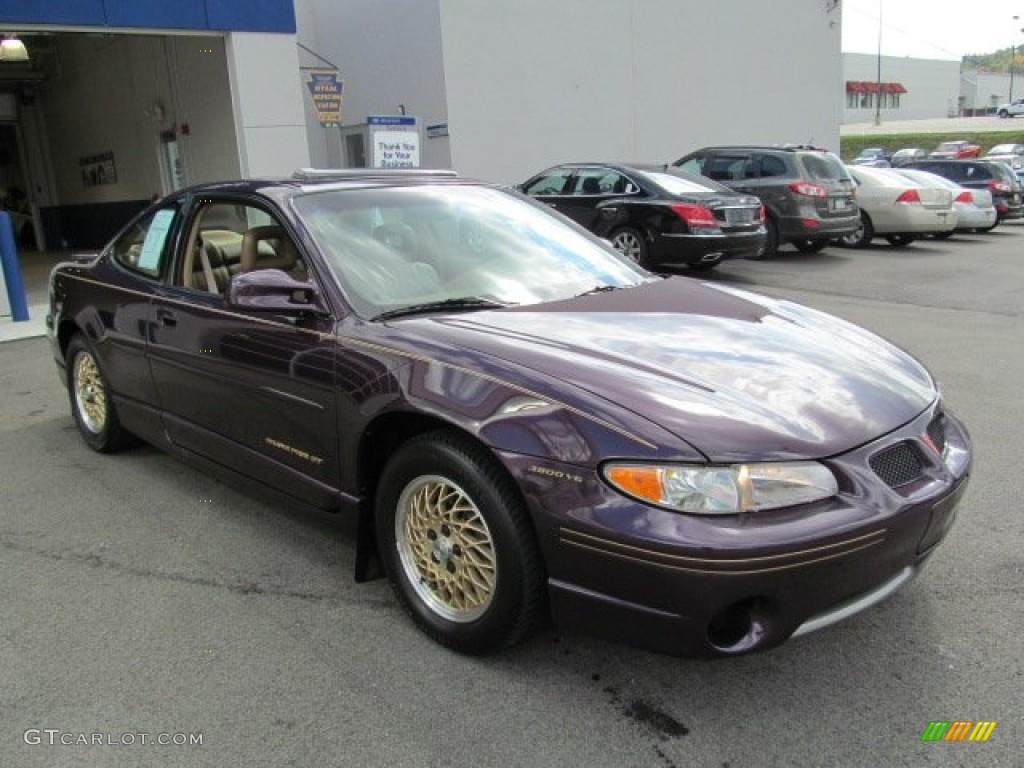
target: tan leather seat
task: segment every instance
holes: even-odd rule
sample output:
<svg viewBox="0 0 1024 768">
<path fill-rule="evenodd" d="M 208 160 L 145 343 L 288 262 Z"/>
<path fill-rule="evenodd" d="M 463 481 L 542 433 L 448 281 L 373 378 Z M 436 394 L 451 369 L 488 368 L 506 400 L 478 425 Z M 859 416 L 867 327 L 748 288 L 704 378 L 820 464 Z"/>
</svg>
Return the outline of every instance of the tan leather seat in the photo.
<svg viewBox="0 0 1024 768">
<path fill-rule="evenodd" d="M 289 272 L 296 267 L 298 260 L 298 253 L 290 238 L 281 226 L 268 225 L 250 228 L 243 234 L 241 249 L 240 272 L 244 273 L 257 269 L 279 269 Z"/>
</svg>

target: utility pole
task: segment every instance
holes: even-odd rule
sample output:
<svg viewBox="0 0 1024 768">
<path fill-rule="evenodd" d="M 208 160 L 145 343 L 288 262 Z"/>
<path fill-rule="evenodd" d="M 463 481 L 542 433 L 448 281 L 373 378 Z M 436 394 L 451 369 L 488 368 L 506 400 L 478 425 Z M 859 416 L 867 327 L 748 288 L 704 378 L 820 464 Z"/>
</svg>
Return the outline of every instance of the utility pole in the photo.
<svg viewBox="0 0 1024 768">
<path fill-rule="evenodd" d="M 881 72 L 882 50 L 882 0 L 879 0 L 878 29 L 877 63 L 876 78 L 875 107 L 875 114 L 874 125 L 878 126 L 881 125 L 881 105 L 882 91 Z"/>
</svg>

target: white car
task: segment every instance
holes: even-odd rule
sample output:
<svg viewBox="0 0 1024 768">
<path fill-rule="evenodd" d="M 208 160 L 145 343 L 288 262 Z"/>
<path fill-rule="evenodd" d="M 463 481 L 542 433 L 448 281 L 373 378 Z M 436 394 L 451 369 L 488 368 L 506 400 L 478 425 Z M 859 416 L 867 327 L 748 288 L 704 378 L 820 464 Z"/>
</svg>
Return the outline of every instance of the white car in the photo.
<svg viewBox="0 0 1024 768">
<path fill-rule="evenodd" d="M 839 240 L 840 245 L 852 247 L 866 247 L 874 237 L 884 237 L 891 245 L 902 247 L 922 237 L 953 231 L 958 222 L 952 205 L 953 193 L 948 189 L 923 185 L 902 175 L 891 169 L 883 169 L 848 166 L 848 170 L 857 185 L 857 200 L 861 214 L 861 226 L 855 233 Z"/>
<path fill-rule="evenodd" d="M 997 113 L 998 117 L 1002 118 L 1013 117 L 1019 115 L 1024 114 L 1024 98 L 1018 98 L 1009 103 L 998 106 Z"/>
<path fill-rule="evenodd" d="M 984 156 L 983 159 L 1000 161 L 1008 164 L 1017 174 L 1024 166 L 1024 144 L 1020 143 L 1006 143 L 993 146 Z"/>
<path fill-rule="evenodd" d="M 965 188 L 950 179 L 925 171 L 906 169 L 895 169 L 895 172 L 923 185 L 949 189 L 953 195 L 953 208 L 956 213 L 957 220 L 955 229 L 947 232 L 935 233 L 935 237 L 943 239 L 957 232 L 972 232 L 989 231 L 997 225 L 998 213 L 994 205 L 991 192 L 987 190 Z"/>
</svg>

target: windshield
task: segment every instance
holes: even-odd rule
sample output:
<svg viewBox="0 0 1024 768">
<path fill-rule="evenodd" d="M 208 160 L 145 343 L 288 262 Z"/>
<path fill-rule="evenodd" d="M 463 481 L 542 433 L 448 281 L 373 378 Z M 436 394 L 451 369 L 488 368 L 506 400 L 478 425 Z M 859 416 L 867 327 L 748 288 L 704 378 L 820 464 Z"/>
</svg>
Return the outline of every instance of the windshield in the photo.
<svg viewBox="0 0 1024 768">
<path fill-rule="evenodd" d="M 801 158 L 805 169 L 810 178 L 817 181 L 850 181 L 850 177 L 840 159 L 832 153 L 823 152 L 814 154 L 804 154 Z"/>
<path fill-rule="evenodd" d="M 349 302 L 361 317 L 371 318 L 422 305 L 425 310 L 442 310 L 445 306 L 469 308 L 540 303 L 572 297 L 594 289 L 632 286 L 654 278 L 618 254 L 612 247 L 567 223 L 544 207 L 497 188 L 468 185 L 420 185 L 414 186 L 316 191 L 296 197 L 292 204 L 318 245 Z"/>
<path fill-rule="evenodd" d="M 1011 144 L 1000 144 L 992 147 L 988 152 L 989 155 L 1002 154 L 1013 154 L 1017 153 L 1017 147 L 1021 145 Z"/>
</svg>

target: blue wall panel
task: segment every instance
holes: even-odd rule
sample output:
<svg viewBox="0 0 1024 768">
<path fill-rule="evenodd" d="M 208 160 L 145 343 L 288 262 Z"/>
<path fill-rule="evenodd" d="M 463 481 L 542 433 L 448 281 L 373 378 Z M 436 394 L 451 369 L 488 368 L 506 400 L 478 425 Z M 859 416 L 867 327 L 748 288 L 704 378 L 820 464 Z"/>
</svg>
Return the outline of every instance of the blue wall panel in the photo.
<svg viewBox="0 0 1024 768">
<path fill-rule="evenodd" d="M 293 0 L 0 0 L 0 24 L 66 25 L 119 28 L 165 29 L 296 33 L 296 26 Z"/>
<path fill-rule="evenodd" d="M 0 22 L 83 25 L 104 25 L 105 13 L 103 0 L 3 0 L 0 4 Z"/>
<path fill-rule="evenodd" d="M 236 30 L 291 33 L 297 32 L 293 0 L 206 0 L 209 28 L 215 30 Z"/>
<path fill-rule="evenodd" d="M 106 25 L 114 27 L 133 27 L 183 29 L 205 29 L 207 25 L 205 0 L 175 0 L 171 3 L 164 0 L 103 0 L 106 11 Z"/>
</svg>

